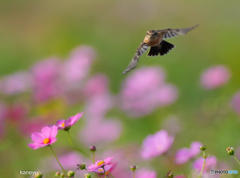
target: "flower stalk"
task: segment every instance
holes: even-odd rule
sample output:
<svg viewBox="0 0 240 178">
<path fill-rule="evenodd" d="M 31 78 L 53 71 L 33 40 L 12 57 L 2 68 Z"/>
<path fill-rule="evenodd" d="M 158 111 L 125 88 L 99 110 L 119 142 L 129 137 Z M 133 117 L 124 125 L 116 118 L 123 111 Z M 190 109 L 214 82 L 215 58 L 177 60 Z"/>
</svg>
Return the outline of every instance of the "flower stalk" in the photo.
<svg viewBox="0 0 240 178">
<path fill-rule="evenodd" d="M 203 152 L 203 159 L 204 159 L 202 168 L 200 173 L 198 177 L 199 178 L 201 178 L 203 172 L 206 162 L 207 155 L 206 157 L 205 152 L 204 150 Z"/>
<path fill-rule="evenodd" d="M 70 135 L 69 130 L 67 131 L 68 135 L 69 141 L 72 147 L 77 150 L 86 157 L 91 160 L 92 160 L 88 155 L 81 150 L 75 147 L 72 142 Z"/>
<path fill-rule="evenodd" d="M 60 163 L 54 151 L 51 146 L 50 144 L 49 146 L 51 149 L 57 161 L 61 168 L 64 173 L 65 175 L 66 173 L 66 172 Z"/>
</svg>

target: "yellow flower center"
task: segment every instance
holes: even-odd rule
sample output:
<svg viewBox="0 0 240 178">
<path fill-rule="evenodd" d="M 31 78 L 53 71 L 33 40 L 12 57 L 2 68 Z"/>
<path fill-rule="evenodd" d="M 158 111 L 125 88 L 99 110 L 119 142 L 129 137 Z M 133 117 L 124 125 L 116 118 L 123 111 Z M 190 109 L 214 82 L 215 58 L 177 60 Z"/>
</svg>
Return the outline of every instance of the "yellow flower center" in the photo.
<svg viewBox="0 0 240 178">
<path fill-rule="evenodd" d="M 47 144 L 51 141 L 47 138 L 45 139 L 44 139 L 43 143 L 46 144 Z"/>
<path fill-rule="evenodd" d="M 102 172 L 103 170 L 103 168 L 101 168 L 97 170 L 99 171 L 97 172 Z"/>
<path fill-rule="evenodd" d="M 65 125 L 64 121 L 61 126 L 64 127 Z"/>
<path fill-rule="evenodd" d="M 100 161 L 98 164 L 99 167 L 101 165 L 104 164 L 104 161 Z"/>
</svg>

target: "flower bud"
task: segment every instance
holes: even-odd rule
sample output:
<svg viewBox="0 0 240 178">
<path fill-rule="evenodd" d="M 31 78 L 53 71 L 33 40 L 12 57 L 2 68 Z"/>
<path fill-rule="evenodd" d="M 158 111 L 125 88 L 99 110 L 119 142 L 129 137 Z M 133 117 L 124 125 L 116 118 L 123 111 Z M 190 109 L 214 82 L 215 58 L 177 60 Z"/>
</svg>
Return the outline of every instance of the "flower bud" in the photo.
<svg viewBox="0 0 240 178">
<path fill-rule="evenodd" d="M 87 169 L 86 168 L 86 164 L 84 163 L 80 163 L 82 164 L 77 164 L 78 168 L 81 170 Z"/>
<path fill-rule="evenodd" d="M 91 175 L 89 174 L 84 174 L 84 178 L 91 178 Z"/>
<path fill-rule="evenodd" d="M 233 147 L 228 147 L 226 150 L 229 156 L 230 155 L 234 155 L 235 150 L 234 152 Z"/>
<path fill-rule="evenodd" d="M 60 172 L 56 172 L 55 175 L 56 177 L 60 177 Z"/>
<path fill-rule="evenodd" d="M 70 177 L 74 177 L 75 173 L 74 171 L 70 170 L 69 172 L 68 170 L 67 176 Z"/>
<path fill-rule="evenodd" d="M 94 152 L 96 151 L 96 147 L 95 146 L 91 146 L 90 149 L 93 153 Z"/>
<path fill-rule="evenodd" d="M 39 170 L 35 175 L 34 173 L 34 178 L 42 178 L 43 176 L 43 175 Z"/>
<path fill-rule="evenodd" d="M 168 178 L 173 178 L 174 176 L 172 172 L 173 171 L 169 171 L 166 176 Z"/>
<path fill-rule="evenodd" d="M 61 172 L 60 177 L 64 178 L 66 176 L 64 175 L 66 174 L 62 173 Z"/>
<path fill-rule="evenodd" d="M 136 165 L 132 165 L 131 167 L 130 165 L 130 170 L 134 171 L 138 168 L 137 167 Z"/>
<path fill-rule="evenodd" d="M 205 149 L 206 151 L 206 147 L 207 146 L 204 145 L 200 146 L 200 150 L 204 151 Z"/>
</svg>

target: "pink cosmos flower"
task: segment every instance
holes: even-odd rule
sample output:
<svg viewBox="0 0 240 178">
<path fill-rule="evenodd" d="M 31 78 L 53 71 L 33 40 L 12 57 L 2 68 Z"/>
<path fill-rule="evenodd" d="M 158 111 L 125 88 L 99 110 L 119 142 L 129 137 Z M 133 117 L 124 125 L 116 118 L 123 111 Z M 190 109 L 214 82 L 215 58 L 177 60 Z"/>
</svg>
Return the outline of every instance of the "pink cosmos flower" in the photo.
<svg viewBox="0 0 240 178">
<path fill-rule="evenodd" d="M 157 175 L 155 171 L 153 171 L 145 169 L 137 169 L 136 172 L 136 178 L 157 178 Z"/>
<path fill-rule="evenodd" d="M 175 158 L 175 163 L 178 164 L 182 164 L 187 162 L 191 159 L 196 156 L 201 152 L 200 147 L 201 146 L 203 145 L 199 142 L 192 142 L 192 143 L 190 147 L 191 148 L 183 148 L 177 151 Z"/>
<path fill-rule="evenodd" d="M 236 93 L 238 94 L 235 94 L 232 100 L 232 106 L 236 113 L 237 112 L 239 115 L 240 113 L 240 92 Z"/>
<path fill-rule="evenodd" d="M 97 96 L 105 95 L 109 91 L 108 88 L 109 87 L 108 84 L 108 79 L 105 75 L 101 74 L 98 74 L 94 76 L 86 83 L 84 90 L 85 94 L 88 98 L 91 98 Z"/>
<path fill-rule="evenodd" d="M 173 85 L 167 84 L 163 86 L 159 88 L 159 89 L 156 95 L 157 101 L 156 101 L 158 105 L 162 106 L 165 105 L 169 105 L 173 103 L 177 100 L 178 94 L 177 88 Z"/>
<path fill-rule="evenodd" d="M 95 170 L 89 172 L 94 172 L 98 174 L 103 174 L 105 169 L 106 176 L 107 175 L 109 170 L 111 169 L 112 165 L 106 165 L 105 164 L 104 169 L 102 167 Z"/>
<path fill-rule="evenodd" d="M 57 140 L 56 137 L 58 130 L 57 131 L 57 126 L 53 125 L 52 127 L 48 127 L 48 126 L 42 128 L 41 133 L 36 132 L 31 135 L 32 141 L 35 143 L 31 143 L 27 145 L 33 149 L 38 149 L 38 148 L 47 146 L 52 144 Z"/>
<path fill-rule="evenodd" d="M 31 72 L 32 72 L 33 80 L 33 92 L 34 98 L 38 101 L 45 101 L 52 98 L 62 95 L 62 90 L 61 83 L 59 77 L 61 64 L 59 59 L 54 58 L 50 58 L 45 60 L 44 60 L 37 63 L 33 66 Z"/>
<path fill-rule="evenodd" d="M 21 133 L 22 133 L 27 136 L 31 136 L 31 135 L 34 131 L 39 130 L 48 124 L 46 122 L 43 118 L 39 118 L 37 117 L 35 118 L 31 118 L 26 122 L 27 121 L 23 122 L 20 122 L 19 128 Z"/>
<path fill-rule="evenodd" d="M 218 87 L 222 86 L 226 84 L 230 78 L 230 71 L 224 66 L 220 65 L 218 66 L 212 67 L 203 72 L 203 74 L 201 76 L 201 80 L 202 86 L 206 89 L 214 89 Z"/>
<path fill-rule="evenodd" d="M 109 157 L 103 160 L 99 160 L 97 161 L 93 164 L 92 164 L 88 167 L 88 171 L 90 172 L 95 171 L 100 168 L 101 168 L 108 164 L 113 158 L 114 157 Z"/>
<path fill-rule="evenodd" d="M 80 46 L 73 50 L 73 51 L 70 56 L 70 58 L 63 63 L 61 71 L 62 79 L 65 81 L 63 82 L 68 84 L 68 87 L 74 87 L 76 83 L 78 86 L 80 81 L 81 82 L 88 74 L 93 61 L 95 58 L 95 52 L 93 49 L 93 48 L 86 46 Z"/>
<path fill-rule="evenodd" d="M 115 178 L 125 178 L 132 177 L 132 172 L 130 171 L 125 171 L 129 169 L 128 166 L 129 164 L 130 166 L 130 160 L 133 160 L 130 155 L 126 153 L 126 149 L 122 147 L 116 150 L 112 151 L 109 150 L 105 152 L 102 156 L 103 157 L 107 157 L 109 155 L 114 155 L 114 158 L 110 163 L 112 166 L 109 171 Z M 133 150 L 136 151 L 136 149 Z"/>
<path fill-rule="evenodd" d="M 58 130 L 63 130 L 61 129 L 68 130 L 69 130 L 71 126 L 75 124 L 81 117 L 83 115 L 83 111 L 82 113 L 79 113 L 71 117 L 66 120 L 62 120 L 62 119 L 57 121 L 57 124 Z"/>
<path fill-rule="evenodd" d="M 163 130 L 162 130 L 152 135 L 147 136 L 147 138 L 143 141 L 143 145 L 141 154 L 144 159 L 149 159 L 154 157 L 159 156 L 167 152 L 168 150 L 171 146 L 174 140 L 174 137 L 168 135 L 167 131 Z"/>
<path fill-rule="evenodd" d="M 114 106 L 114 102 L 113 95 L 112 97 L 109 93 L 104 95 L 98 96 L 96 96 L 92 98 L 88 99 L 88 101 L 86 103 L 86 113 L 87 117 L 91 118 L 94 117 L 102 117 Z"/>
<path fill-rule="evenodd" d="M 139 117 L 150 113 L 158 107 L 171 104 L 176 100 L 178 95 L 177 90 L 173 85 L 166 84 L 164 80 L 165 80 L 165 74 L 162 68 L 156 67 L 144 67 L 138 69 L 128 76 L 123 85 L 121 93 L 119 97 L 121 101 L 120 106 L 126 112 L 133 117 Z"/>
<path fill-rule="evenodd" d="M 215 168 L 216 164 L 217 164 L 217 160 L 215 156 L 210 156 L 206 158 L 206 162 L 203 172 L 206 172 L 214 168 Z M 198 171 L 200 172 L 202 168 L 204 159 L 202 158 L 200 158 L 196 160 L 193 164 L 193 168 Z"/>
<path fill-rule="evenodd" d="M 120 121 L 118 120 L 113 120 L 101 118 L 94 117 L 94 120 L 92 119 L 86 123 L 86 125 L 82 131 L 80 133 L 80 137 L 83 142 L 87 145 L 93 145 L 98 144 L 96 145 L 104 144 L 104 143 L 116 140 L 120 135 L 122 130 L 122 125 Z"/>
<path fill-rule="evenodd" d="M 18 94 L 24 92 L 25 92 L 30 89 L 31 89 L 32 85 L 32 80 L 31 75 L 27 72 L 19 72 L 6 76 L 5 77 L 1 84 L 1 90 L 4 94 L 11 95 Z"/>
<path fill-rule="evenodd" d="M 27 117 L 29 113 L 29 109 L 31 109 L 24 103 L 18 103 L 16 104 L 10 105 L 8 108 L 7 114 L 7 118 L 8 118 L 13 121 L 16 122 L 17 122 L 21 123 L 23 119 L 24 120 Z M 25 122 L 24 124 L 26 124 Z"/>
</svg>

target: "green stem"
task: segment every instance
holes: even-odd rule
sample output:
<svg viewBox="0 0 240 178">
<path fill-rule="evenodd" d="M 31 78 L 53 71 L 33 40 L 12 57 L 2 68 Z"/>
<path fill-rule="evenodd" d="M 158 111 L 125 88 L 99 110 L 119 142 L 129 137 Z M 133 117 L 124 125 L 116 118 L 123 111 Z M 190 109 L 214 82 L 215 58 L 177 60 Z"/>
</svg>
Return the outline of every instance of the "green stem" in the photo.
<svg viewBox="0 0 240 178">
<path fill-rule="evenodd" d="M 95 161 L 95 151 L 93 151 L 93 161 L 92 159 L 94 165 Z"/>
<path fill-rule="evenodd" d="M 199 176 L 197 177 L 200 178 L 201 178 L 205 165 L 206 161 L 205 152 L 203 150 L 203 156 L 204 160 L 202 168 Z"/>
<path fill-rule="evenodd" d="M 240 163 L 236 156 L 234 155 L 233 155 L 235 159 L 238 163 L 240 166 Z"/>
<path fill-rule="evenodd" d="M 72 147 L 80 152 L 89 159 L 92 160 L 90 157 L 81 150 L 75 147 L 72 142 L 69 131 L 67 131 L 68 135 L 69 141 Z"/>
<path fill-rule="evenodd" d="M 50 144 L 49 146 L 51 149 L 57 161 L 64 173 L 66 176 L 66 172 L 63 168 L 58 159 L 53 149 L 52 148 Z"/>
<path fill-rule="evenodd" d="M 133 171 L 133 178 L 135 178 L 135 171 Z"/>
<path fill-rule="evenodd" d="M 105 177 L 106 178 L 106 174 L 104 166 L 101 168 L 103 168 Z"/>
</svg>

